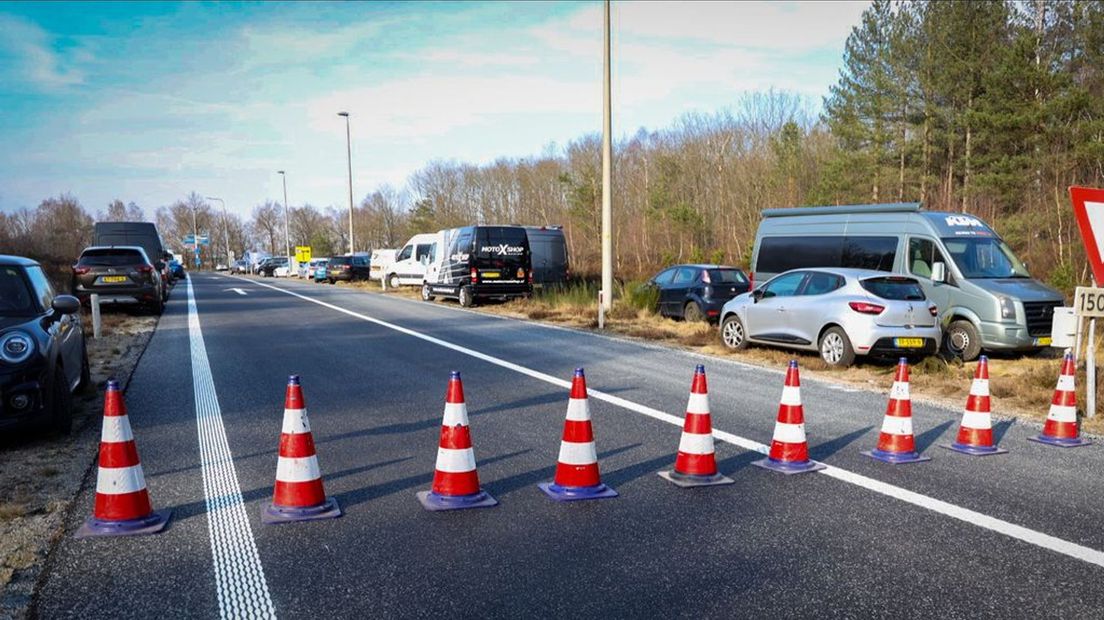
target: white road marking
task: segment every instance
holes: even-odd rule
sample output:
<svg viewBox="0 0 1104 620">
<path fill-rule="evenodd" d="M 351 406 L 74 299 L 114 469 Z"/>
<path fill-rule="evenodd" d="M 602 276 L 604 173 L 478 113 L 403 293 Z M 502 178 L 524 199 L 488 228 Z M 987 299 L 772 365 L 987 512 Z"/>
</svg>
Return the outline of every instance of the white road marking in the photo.
<svg viewBox="0 0 1104 620">
<path fill-rule="evenodd" d="M 221 618 L 276 618 L 275 612 L 249 521 L 246 514 L 242 495 L 225 430 L 202 333 L 191 278 L 187 282 L 188 306 L 188 322 L 194 394 L 204 489 L 217 592 Z"/>
<path fill-rule="evenodd" d="M 836 467 L 829 465 L 819 473 L 940 514 L 1104 568 L 1104 552 L 1071 542 L 918 493 Z M 263 283 L 257 284 L 336 311 L 437 345 L 562 388 L 571 388 L 571 382 L 468 348 L 285 289 Z M 588 389 L 589 397 L 680 427 L 684 424 L 682 418 L 598 390 Z M 767 445 L 714 428 L 713 434 L 716 439 L 752 451 L 766 454 L 770 451 Z"/>
<path fill-rule="evenodd" d="M 233 291 L 240 295 L 245 296 L 247 295 L 247 293 L 244 289 L 240 288 L 229 288 L 223 290 Z"/>
</svg>

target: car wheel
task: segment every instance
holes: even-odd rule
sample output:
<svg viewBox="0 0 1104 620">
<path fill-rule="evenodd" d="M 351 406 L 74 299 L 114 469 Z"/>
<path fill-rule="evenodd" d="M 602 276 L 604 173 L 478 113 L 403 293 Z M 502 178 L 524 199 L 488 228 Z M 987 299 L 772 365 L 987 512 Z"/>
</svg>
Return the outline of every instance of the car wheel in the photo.
<svg viewBox="0 0 1104 620">
<path fill-rule="evenodd" d="M 945 333 L 943 342 L 946 352 L 965 361 L 974 361 L 981 353 L 981 340 L 977 330 L 970 321 L 961 319 L 951 322 Z"/>
<path fill-rule="evenodd" d="M 722 341 L 728 348 L 736 350 L 743 350 L 747 348 L 748 344 L 746 332 L 745 328 L 740 318 L 737 315 L 733 314 L 725 318 L 721 326 L 720 332 Z"/>
<path fill-rule="evenodd" d="M 843 329 L 839 327 L 831 327 L 820 337 L 819 348 L 821 359 L 831 367 L 840 368 L 847 368 L 854 362 L 855 354 L 849 339 Z"/>
<path fill-rule="evenodd" d="M 72 396 L 68 388 L 63 369 L 59 364 L 55 370 L 51 389 L 49 406 L 50 410 L 49 428 L 52 433 L 58 435 L 69 435 L 72 429 Z"/>
<path fill-rule="evenodd" d="M 421 291 L 421 297 L 423 301 L 431 302 L 436 298 L 432 293 L 428 284 L 423 284 Z"/>
<path fill-rule="evenodd" d="M 388 288 L 398 289 L 400 286 L 400 282 L 397 274 L 391 274 L 388 278 Z"/>
<path fill-rule="evenodd" d="M 704 321 L 705 316 L 700 307 L 695 302 L 691 301 L 684 306 L 683 315 L 684 320 L 688 322 L 699 322 Z"/>
<path fill-rule="evenodd" d="M 467 308 L 474 306 L 474 301 L 470 287 L 464 285 L 459 292 L 459 304 L 463 307 Z"/>
</svg>

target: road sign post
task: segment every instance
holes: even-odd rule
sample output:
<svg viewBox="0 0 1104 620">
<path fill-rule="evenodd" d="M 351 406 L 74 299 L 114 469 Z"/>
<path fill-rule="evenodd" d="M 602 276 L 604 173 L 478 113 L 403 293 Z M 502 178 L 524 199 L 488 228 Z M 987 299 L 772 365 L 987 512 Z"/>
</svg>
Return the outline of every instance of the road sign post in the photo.
<svg viewBox="0 0 1104 620">
<path fill-rule="evenodd" d="M 1104 315 L 1104 311 L 1098 311 L 1098 304 L 1104 300 L 1104 290 L 1096 288 L 1098 282 L 1104 282 L 1104 261 L 1101 253 L 1104 248 L 1104 189 L 1081 187 L 1074 186 L 1069 189 L 1073 209 L 1093 275 L 1092 282 L 1092 289 L 1084 290 L 1082 286 L 1077 289 L 1074 305 L 1079 317 L 1078 327 L 1079 337 L 1081 328 L 1080 317 L 1089 317 L 1089 331 L 1087 341 L 1086 372 L 1086 416 L 1090 418 L 1095 417 L 1096 395 L 1096 381 L 1095 342 L 1096 318 Z"/>
</svg>

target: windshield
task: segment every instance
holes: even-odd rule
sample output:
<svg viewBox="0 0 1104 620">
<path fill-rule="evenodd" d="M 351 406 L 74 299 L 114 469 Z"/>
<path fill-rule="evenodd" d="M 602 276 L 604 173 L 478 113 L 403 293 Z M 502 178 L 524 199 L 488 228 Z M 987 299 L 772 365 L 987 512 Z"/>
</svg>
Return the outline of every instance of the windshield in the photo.
<svg viewBox="0 0 1104 620">
<path fill-rule="evenodd" d="M 1015 255 L 1009 246 L 998 238 L 986 237 L 984 238 L 944 238 L 943 242 L 954 262 L 965 278 L 970 279 L 1019 278 L 1031 278 L 1023 263 Z"/>
<path fill-rule="evenodd" d="M 1 266 L 0 271 L 0 316 L 27 316 L 36 313 L 32 294 L 20 268 L 11 266 Z"/>
</svg>

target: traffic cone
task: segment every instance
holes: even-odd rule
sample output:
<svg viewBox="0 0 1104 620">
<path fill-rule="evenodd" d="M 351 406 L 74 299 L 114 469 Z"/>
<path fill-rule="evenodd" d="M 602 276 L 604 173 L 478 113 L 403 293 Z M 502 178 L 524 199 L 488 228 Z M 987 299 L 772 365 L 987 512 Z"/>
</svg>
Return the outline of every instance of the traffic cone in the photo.
<svg viewBox="0 0 1104 620">
<path fill-rule="evenodd" d="M 788 366 L 772 441 L 768 457 L 752 463 L 757 466 L 786 474 L 804 473 L 824 469 L 825 465 L 809 459 L 804 424 L 804 416 L 800 393 L 800 383 L 797 360 L 792 360 Z"/>
<path fill-rule="evenodd" d="M 909 367 L 907 359 L 902 357 L 899 362 L 876 449 L 861 453 L 875 459 L 892 464 L 914 463 L 932 460 L 929 457 L 920 455 L 915 449 L 915 440 L 913 432 L 909 388 Z"/>
<path fill-rule="evenodd" d="M 584 370 L 577 367 L 574 374 L 554 481 L 550 483 L 541 483 L 537 486 L 556 501 L 569 501 L 617 497 L 618 493 L 601 482 L 592 428 Z"/>
<path fill-rule="evenodd" d="M 335 499 L 326 497 L 306 408 L 298 375 L 290 375 L 286 389 L 282 431 L 280 439 L 276 477 L 272 502 L 262 508 L 261 519 L 264 524 L 273 524 L 340 517 L 342 513 Z"/>
<path fill-rule="evenodd" d="M 430 491 L 417 492 L 416 496 L 426 510 L 439 511 L 496 506 L 499 502 L 480 488 L 460 373 L 453 370 L 449 380 L 433 483 Z"/>
<path fill-rule="evenodd" d="M 993 440 L 990 404 L 988 361 L 987 356 L 980 356 L 956 441 L 942 447 L 973 456 L 982 456 L 999 454 L 1009 452 L 995 446 Z"/>
<path fill-rule="evenodd" d="M 683 431 L 680 440 L 674 470 L 657 472 L 661 477 L 681 487 L 693 487 L 732 484 L 734 480 L 719 474 L 716 463 L 706 376 L 703 365 L 698 365 L 695 370 L 686 411 Z"/>
<path fill-rule="evenodd" d="M 123 394 L 117 381 L 112 379 L 107 382 L 104 405 L 104 414 L 99 453 L 99 465 L 93 514 L 77 532 L 76 537 L 133 535 L 157 533 L 163 530 L 171 517 L 171 510 L 153 511 L 151 505 L 143 473 L 126 410 Z"/>
<path fill-rule="evenodd" d="M 1089 440 L 1082 438 L 1079 433 L 1075 387 L 1075 365 L 1072 354 L 1067 352 L 1065 356 L 1048 415 L 1042 433 L 1036 437 L 1029 437 L 1030 440 L 1058 447 L 1076 447 L 1092 444 Z"/>
</svg>

